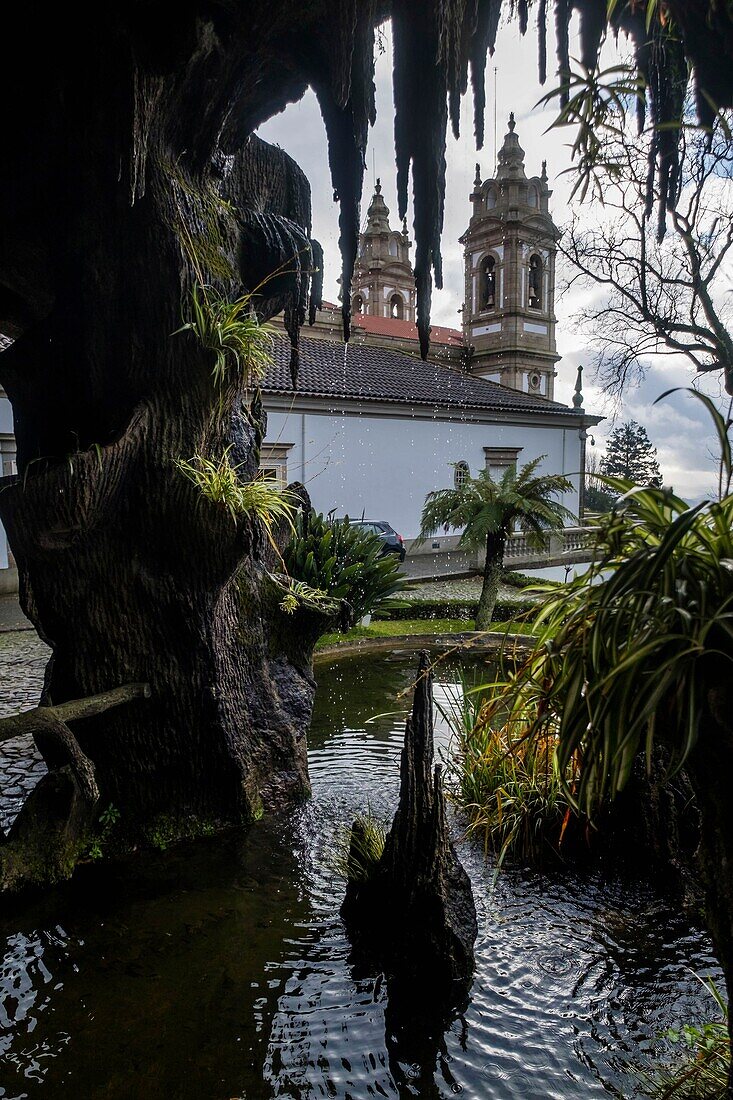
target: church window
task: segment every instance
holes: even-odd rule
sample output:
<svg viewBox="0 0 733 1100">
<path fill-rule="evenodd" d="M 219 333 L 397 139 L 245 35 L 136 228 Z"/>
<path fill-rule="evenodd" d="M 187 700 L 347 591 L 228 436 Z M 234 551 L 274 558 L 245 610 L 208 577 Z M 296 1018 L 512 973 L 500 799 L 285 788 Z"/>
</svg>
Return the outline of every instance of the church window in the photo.
<svg viewBox="0 0 733 1100">
<path fill-rule="evenodd" d="M 530 308 L 537 309 L 542 309 L 542 297 L 543 265 L 541 257 L 534 253 L 530 258 L 529 269 L 528 298 L 528 304 Z"/>
<path fill-rule="evenodd" d="M 489 188 L 486 193 L 486 198 L 485 203 L 487 211 L 496 207 L 496 192 L 493 188 Z"/>
<path fill-rule="evenodd" d="M 364 298 L 358 294 L 353 297 L 352 303 L 352 313 L 356 314 L 360 314 L 364 312 Z"/>
<path fill-rule="evenodd" d="M 454 485 L 455 489 L 459 489 L 466 483 L 470 476 L 470 472 L 468 463 L 462 460 L 454 464 Z"/>
<path fill-rule="evenodd" d="M 518 447 L 484 447 L 486 468 L 491 478 L 495 481 L 499 481 L 510 467 L 516 471 L 519 453 L 524 448 Z"/>
<path fill-rule="evenodd" d="M 394 238 L 390 238 L 388 247 L 389 255 L 393 257 L 398 257 L 398 247 L 397 242 Z"/>
<path fill-rule="evenodd" d="M 0 436 L 0 476 L 7 476 L 17 473 L 16 450 L 16 445 L 14 435 L 7 433 L 2 433 Z"/>
<path fill-rule="evenodd" d="M 404 305 L 401 295 L 394 293 L 390 300 L 390 316 L 393 318 L 402 319 L 404 315 Z"/>
<path fill-rule="evenodd" d="M 480 310 L 490 310 L 496 308 L 496 263 L 494 258 L 490 256 L 482 260 L 480 275 Z"/>
<path fill-rule="evenodd" d="M 271 443 L 263 442 L 262 447 L 259 474 L 261 479 L 268 482 L 281 489 L 285 487 L 288 481 L 288 455 L 294 444 Z"/>
<path fill-rule="evenodd" d="M 538 204 L 538 197 L 536 188 L 533 186 L 528 187 L 528 204 L 530 207 L 537 208 Z"/>
</svg>

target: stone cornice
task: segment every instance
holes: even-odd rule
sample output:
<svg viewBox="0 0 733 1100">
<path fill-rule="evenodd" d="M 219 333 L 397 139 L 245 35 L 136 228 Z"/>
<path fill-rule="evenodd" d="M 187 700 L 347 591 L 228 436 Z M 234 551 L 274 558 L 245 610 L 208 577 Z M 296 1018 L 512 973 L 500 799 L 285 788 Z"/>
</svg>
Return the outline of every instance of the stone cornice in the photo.
<svg viewBox="0 0 733 1100">
<path fill-rule="evenodd" d="M 566 413 L 547 410 L 517 411 L 464 408 L 458 411 L 438 406 L 422 405 L 411 405 L 371 399 L 343 399 L 292 394 L 270 393 L 263 391 L 263 403 L 266 411 L 290 412 L 294 415 L 309 413 L 319 415 L 339 415 L 355 417 L 374 417 L 386 419 L 421 420 L 458 423 L 493 424 L 501 423 L 546 428 L 581 429 L 596 425 L 606 418 L 582 413 L 577 413 L 569 408 Z"/>
</svg>

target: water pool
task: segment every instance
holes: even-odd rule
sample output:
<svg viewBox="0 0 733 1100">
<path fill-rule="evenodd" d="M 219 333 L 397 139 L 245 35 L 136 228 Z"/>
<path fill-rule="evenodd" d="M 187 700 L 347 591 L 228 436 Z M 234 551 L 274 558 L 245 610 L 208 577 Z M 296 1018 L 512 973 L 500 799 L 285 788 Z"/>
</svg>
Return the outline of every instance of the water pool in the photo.
<svg viewBox="0 0 733 1100">
<path fill-rule="evenodd" d="M 679 1020 L 704 1018 L 713 1007 L 693 973 L 717 973 L 708 938 L 686 922 L 675 906 L 642 881 L 567 870 L 551 875 L 505 871 L 491 891 L 493 870 L 476 847 L 463 842 L 458 849 L 473 882 L 479 920 L 476 973 L 467 1010 L 437 1035 L 419 1003 L 399 1006 L 420 1036 L 411 1059 L 403 1059 L 384 1029 L 393 1027 L 382 977 L 355 966 L 338 912 L 344 884 L 332 866 L 334 837 L 367 803 L 376 814 L 390 815 L 398 789 L 398 761 L 409 697 L 399 695 L 409 684 L 417 661 L 414 653 L 352 657 L 317 667 L 319 688 L 309 748 L 314 799 L 283 819 L 263 821 L 246 834 L 215 839 L 116 866 L 90 866 L 54 895 L 0 915 L 5 958 L 0 976 L 0 1097 L 90 1100 L 191 1100 L 440 1097 L 462 1095 L 473 1100 L 547 1100 L 639 1095 L 637 1070 L 665 1046 L 658 1036 Z M 445 751 L 448 733 L 439 721 L 437 739 Z M 438 681 L 456 677 L 442 665 Z"/>
</svg>

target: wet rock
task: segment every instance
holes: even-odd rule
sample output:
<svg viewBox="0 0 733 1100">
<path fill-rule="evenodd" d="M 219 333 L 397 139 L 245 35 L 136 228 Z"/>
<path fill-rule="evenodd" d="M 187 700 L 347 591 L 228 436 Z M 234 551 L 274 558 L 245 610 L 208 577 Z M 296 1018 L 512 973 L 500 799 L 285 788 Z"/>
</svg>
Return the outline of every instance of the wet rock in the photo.
<svg viewBox="0 0 733 1100">
<path fill-rule="evenodd" d="M 401 784 L 398 808 L 381 857 L 369 876 L 350 879 L 341 912 L 357 951 L 365 951 L 376 959 L 388 975 L 430 985 L 432 993 L 441 986 L 454 991 L 469 982 L 474 968 L 474 944 L 477 934 L 476 912 L 470 882 L 451 842 L 447 826 L 441 768 L 433 765 L 433 707 L 432 680 L 427 654 L 421 654 L 412 712 L 407 724 L 401 763 Z M 352 830 L 352 854 L 362 846 L 359 821 Z"/>
</svg>

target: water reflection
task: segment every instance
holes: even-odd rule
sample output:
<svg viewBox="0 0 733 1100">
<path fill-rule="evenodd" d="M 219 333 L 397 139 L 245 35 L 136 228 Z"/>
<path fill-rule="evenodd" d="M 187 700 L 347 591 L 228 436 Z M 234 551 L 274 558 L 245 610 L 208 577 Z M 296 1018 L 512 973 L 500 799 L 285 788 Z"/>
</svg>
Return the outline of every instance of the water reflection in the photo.
<svg viewBox="0 0 733 1100">
<path fill-rule="evenodd" d="M 265 1060 L 272 1018 L 283 988 L 279 964 L 294 922 L 308 922 L 308 899 L 300 887 L 288 834 L 262 831 L 255 846 L 241 840 L 206 845 L 111 874 L 96 871 L 19 918 L 2 921 L 7 953 L 2 974 L 4 1042 L 0 1097 L 47 1095 L 55 1100 L 106 1097 L 219 1097 L 264 1095 L 261 1068 Z"/>
<path fill-rule="evenodd" d="M 478 1100 L 574 1100 L 634 1096 L 637 1079 L 628 1067 L 645 1059 L 663 1031 L 683 1018 L 700 1019 L 711 1012 L 708 997 L 691 974 L 715 969 L 708 942 L 645 883 L 567 871 L 549 876 L 505 871 L 491 892 L 492 872 L 479 850 L 464 844 L 459 852 L 473 880 L 479 919 L 476 972 L 469 1001 L 430 1019 L 431 1002 L 409 988 L 395 989 L 353 956 L 338 914 L 344 889 L 331 860 L 335 833 L 368 804 L 381 816 L 390 817 L 398 787 L 398 762 L 409 698 L 395 702 L 395 695 L 409 685 L 416 661 L 410 658 L 365 658 L 321 669 L 310 755 L 314 798 L 285 821 L 260 823 L 247 837 L 210 842 L 113 870 L 96 868 L 41 903 L 0 916 L 5 961 L 0 974 L 0 1097 L 60 1100 L 132 1100 L 163 1097 L 179 1100 L 361 1098 L 450 1097 L 457 1094 Z M 372 714 L 398 711 L 369 724 Z"/>
</svg>

